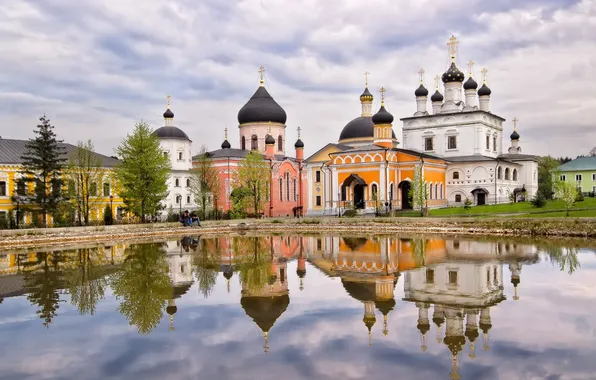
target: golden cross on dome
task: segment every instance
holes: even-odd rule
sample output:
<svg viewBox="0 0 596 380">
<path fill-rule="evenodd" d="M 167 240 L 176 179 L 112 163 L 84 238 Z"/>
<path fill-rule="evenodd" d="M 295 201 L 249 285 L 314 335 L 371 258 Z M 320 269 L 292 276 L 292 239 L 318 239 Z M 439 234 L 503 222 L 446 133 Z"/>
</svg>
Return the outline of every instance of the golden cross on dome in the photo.
<svg viewBox="0 0 596 380">
<path fill-rule="evenodd" d="M 512 120 L 514 124 L 514 131 L 516 131 L 517 122 L 520 120 L 516 117 Z"/>
<path fill-rule="evenodd" d="M 259 71 L 260 77 L 260 84 L 262 85 L 264 82 L 264 74 L 265 70 L 263 66 L 261 65 L 258 71 Z"/>
<path fill-rule="evenodd" d="M 269 120 L 268 127 L 268 132 L 266 133 L 271 134 L 271 123 Z"/>
<path fill-rule="evenodd" d="M 452 58 L 452 62 L 455 58 L 457 49 L 457 46 L 459 43 L 454 35 L 452 35 L 447 44 L 449 46 L 451 58 Z"/>
<path fill-rule="evenodd" d="M 423 84 L 424 79 L 424 75 L 425 71 L 422 67 L 418 72 L 420 77 L 420 83 Z"/>
<path fill-rule="evenodd" d="M 472 75 L 473 65 L 476 63 L 472 60 L 471 60 L 467 62 L 470 78 Z"/>
<path fill-rule="evenodd" d="M 441 79 L 439 75 L 437 74 L 434 79 L 435 79 L 435 86 L 438 91 L 439 88 L 439 83 L 440 79 Z"/>
<path fill-rule="evenodd" d="M 484 68 L 481 70 L 483 83 L 486 83 L 487 75 L 488 70 L 485 68 Z"/>
<path fill-rule="evenodd" d="M 228 127 L 224 128 L 224 139 L 227 140 L 227 136 L 228 128 L 226 128 Z"/>
<path fill-rule="evenodd" d="M 365 84 L 367 88 L 368 85 L 368 75 L 371 73 L 367 71 L 366 70 L 363 74 L 365 77 Z"/>
<path fill-rule="evenodd" d="M 171 96 L 169 95 L 166 96 L 167 102 L 167 106 L 168 110 L 170 108 L 170 104 Z"/>
<path fill-rule="evenodd" d="M 381 100 L 382 104 L 384 104 L 386 89 L 383 87 L 381 87 L 380 90 L 381 96 Z"/>
<path fill-rule="evenodd" d="M 298 139 L 300 139 L 301 127 L 297 127 Z"/>
</svg>

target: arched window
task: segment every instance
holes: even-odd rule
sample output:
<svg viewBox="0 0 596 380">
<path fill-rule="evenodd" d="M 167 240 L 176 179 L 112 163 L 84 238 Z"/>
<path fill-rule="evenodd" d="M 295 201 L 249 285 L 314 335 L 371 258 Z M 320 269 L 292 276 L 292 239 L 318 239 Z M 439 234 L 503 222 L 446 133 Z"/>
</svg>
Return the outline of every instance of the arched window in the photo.
<svg viewBox="0 0 596 380">
<path fill-rule="evenodd" d="M 187 196 L 187 204 L 190 204 L 191 202 L 191 197 L 189 196 Z"/>
<path fill-rule="evenodd" d="M 288 172 L 285 173 L 286 183 L 286 201 L 290 201 L 290 173 Z"/>
<path fill-rule="evenodd" d="M 517 181 L 517 175 L 518 177 L 517 169 L 514 169 L 512 175 L 512 179 L 513 181 Z"/>
<path fill-rule="evenodd" d="M 438 186 L 440 185 L 436 184 L 435 185 L 435 193 L 434 197 L 435 199 L 439 199 L 438 194 Z"/>
<path fill-rule="evenodd" d="M 392 182 L 390 185 L 389 196 L 389 200 L 393 200 L 394 188 L 394 186 Z"/>
<path fill-rule="evenodd" d="M 461 196 L 462 195 L 458 194 L 456 195 L 455 196 L 455 202 L 460 203 L 461 203 Z"/>
<path fill-rule="evenodd" d="M 294 201 L 296 201 L 298 200 L 297 183 L 297 179 L 293 179 L 293 189 L 294 197 Z"/>
<path fill-rule="evenodd" d="M 252 135 L 251 140 L 251 150 L 258 150 L 258 140 L 257 135 Z"/>
<path fill-rule="evenodd" d="M 458 180 L 459 178 L 459 172 L 455 171 L 454 173 L 453 171 L 453 180 Z"/>
<path fill-rule="evenodd" d="M 278 182 L 279 186 L 279 200 L 282 201 L 283 201 L 283 182 L 282 178 L 279 178 Z"/>
<path fill-rule="evenodd" d="M 371 195 L 372 199 L 376 200 L 377 198 L 378 188 L 376 184 L 373 184 L 371 187 Z"/>
<path fill-rule="evenodd" d="M 428 193 L 428 197 L 431 201 L 433 198 L 433 185 L 431 182 L 430 187 Z"/>
<path fill-rule="evenodd" d="M 175 187 L 179 187 L 180 186 L 179 179 L 175 179 Z"/>
<path fill-rule="evenodd" d="M 500 181 L 502 178 L 502 167 L 499 166 L 497 170 L 497 177 Z"/>
<path fill-rule="evenodd" d="M 246 150 L 246 140 L 245 136 L 242 136 L 241 141 L 241 148 L 242 150 Z"/>
<path fill-rule="evenodd" d="M 278 151 L 283 151 L 283 139 L 281 135 L 279 135 L 278 138 Z"/>
<path fill-rule="evenodd" d="M 441 182 L 440 187 L 440 198 L 438 199 L 443 199 L 444 195 L 443 197 L 443 185 Z"/>
<path fill-rule="evenodd" d="M 190 187 L 191 186 L 191 182 L 190 179 L 186 179 L 186 187 Z"/>
<path fill-rule="evenodd" d="M 509 168 L 506 168 L 505 171 L 505 180 L 509 180 L 510 178 L 510 173 Z"/>
</svg>

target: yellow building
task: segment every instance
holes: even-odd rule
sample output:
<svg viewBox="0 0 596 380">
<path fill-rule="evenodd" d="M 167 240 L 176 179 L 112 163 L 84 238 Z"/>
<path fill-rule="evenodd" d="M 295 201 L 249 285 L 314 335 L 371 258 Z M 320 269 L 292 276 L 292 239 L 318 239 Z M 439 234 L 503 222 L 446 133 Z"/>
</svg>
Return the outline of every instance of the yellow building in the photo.
<svg viewBox="0 0 596 380">
<path fill-rule="evenodd" d="M 426 184 L 427 194 L 426 207 L 441 207 L 447 204 L 445 197 L 445 175 L 447 163 L 441 158 L 416 151 L 398 148 L 398 142 L 392 129 L 393 117 L 385 108 L 384 95 L 385 89 L 381 89 L 381 105 L 379 111 L 373 115 L 372 110 L 373 96 L 366 87 L 360 98 L 362 109 L 361 116 L 349 122 L 341 132 L 338 143 L 329 143 L 306 160 L 309 189 L 308 210 L 309 215 L 333 215 L 342 210 L 353 208 L 360 209 L 364 212 L 387 211 L 412 208 L 412 201 L 409 192 L 416 168 L 421 168 L 422 176 Z"/>
<path fill-rule="evenodd" d="M 0 138 L 0 228 L 10 227 L 11 221 L 18 222 L 20 227 L 37 223 L 42 224 L 40 219 L 34 221 L 34 207 L 27 207 L 18 201 L 20 197 L 16 196 L 17 183 L 21 175 L 22 167 L 22 157 L 26 151 L 27 140 L 16 140 Z M 112 174 L 113 169 L 119 161 L 115 158 L 92 152 L 92 158 L 98 162 L 100 166 L 91 177 L 90 186 L 85 191 L 89 191 L 89 222 L 103 222 L 103 216 L 106 206 L 110 205 L 115 219 L 123 217 L 123 201 L 117 194 L 117 184 Z M 78 147 L 66 143 L 62 143 L 66 155 L 72 155 Z M 71 177 L 65 167 L 64 173 L 65 191 L 69 185 Z M 77 201 L 76 197 L 72 197 L 70 202 L 75 206 Z M 24 190 L 33 193 L 33 185 Z M 48 225 L 52 226 L 53 222 L 49 216 Z"/>
</svg>

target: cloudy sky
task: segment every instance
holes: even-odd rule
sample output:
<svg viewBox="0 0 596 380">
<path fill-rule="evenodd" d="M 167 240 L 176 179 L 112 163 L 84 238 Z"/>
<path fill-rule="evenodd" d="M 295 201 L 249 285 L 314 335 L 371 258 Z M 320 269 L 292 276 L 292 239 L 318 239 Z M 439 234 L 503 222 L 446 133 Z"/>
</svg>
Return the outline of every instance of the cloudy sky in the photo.
<svg viewBox="0 0 596 380">
<path fill-rule="evenodd" d="M 427 71 L 426 86 L 432 89 L 434 76 L 448 68 L 447 38 L 453 33 L 460 39 L 458 63 L 462 70 L 469 59 L 476 61 L 475 76 L 479 79 L 481 67 L 488 67 L 493 111 L 507 119 L 505 137 L 512 131 L 511 119 L 518 117 L 524 153 L 574 156 L 589 151 L 596 143 L 596 74 L 596 0 L 502 0 L 496 1 L 466 0 L 367 0 L 300 0 L 290 1 L 268 0 L 220 1 L 111 0 L 101 1 L 24 0 L 5 3 L 0 18 L 0 136 L 7 138 L 29 138 L 39 116 L 45 112 L 55 125 L 59 136 L 69 142 L 91 138 L 99 151 L 108 155 L 141 118 L 156 128 L 162 125 L 166 94 L 171 94 L 175 123 L 193 139 L 195 151 L 204 143 L 212 150 L 220 146 L 226 126 L 233 146 L 238 147 L 236 114 L 258 86 L 258 66 L 266 66 L 266 87 L 288 114 L 288 149 L 296 137 L 296 128 L 300 125 L 307 155 L 316 151 L 326 142 L 336 142 L 343 125 L 360 114 L 359 97 L 364 85 L 363 71 L 370 71 L 370 88 L 376 96 L 381 85 L 387 87 L 388 109 L 397 117 L 411 116 L 415 111 L 414 93 L 420 67 Z M 398 121 L 394 127 L 400 141 L 401 127 Z"/>
</svg>

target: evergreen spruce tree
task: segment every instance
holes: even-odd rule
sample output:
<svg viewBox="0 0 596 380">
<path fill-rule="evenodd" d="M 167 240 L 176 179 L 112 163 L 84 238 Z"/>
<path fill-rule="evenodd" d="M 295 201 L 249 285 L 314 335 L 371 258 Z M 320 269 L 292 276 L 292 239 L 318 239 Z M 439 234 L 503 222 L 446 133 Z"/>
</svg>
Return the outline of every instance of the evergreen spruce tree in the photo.
<svg viewBox="0 0 596 380">
<path fill-rule="evenodd" d="M 168 195 L 167 182 L 171 166 L 169 158 L 164 155 L 160 147 L 159 139 L 153 134 L 151 129 L 144 121 L 136 124 L 134 131 L 126 137 L 116 151 L 121 161 L 115 170 L 115 177 L 123 188 L 120 194 L 128 208 L 144 222 L 147 215 L 154 215 L 161 208 L 160 203 Z"/>
<path fill-rule="evenodd" d="M 28 205 L 27 207 L 39 210 L 43 218 L 42 224 L 47 227 L 47 215 L 53 213 L 64 198 L 62 173 L 66 159 L 64 147 L 61 145 L 62 141 L 57 139 L 49 119 L 44 115 L 39 119 L 40 123 L 34 131 L 36 135 L 35 139 L 30 139 L 26 146 L 27 151 L 22 155 L 22 176 L 17 183 L 17 189 L 22 189 L 19 193 L 21 203 Z M 34 184 L 33 192 L 27 191 L 30 182 Z"/>
</svg>

